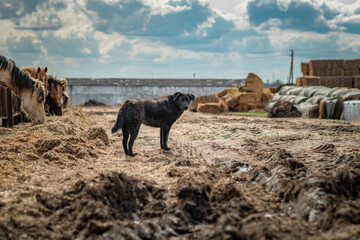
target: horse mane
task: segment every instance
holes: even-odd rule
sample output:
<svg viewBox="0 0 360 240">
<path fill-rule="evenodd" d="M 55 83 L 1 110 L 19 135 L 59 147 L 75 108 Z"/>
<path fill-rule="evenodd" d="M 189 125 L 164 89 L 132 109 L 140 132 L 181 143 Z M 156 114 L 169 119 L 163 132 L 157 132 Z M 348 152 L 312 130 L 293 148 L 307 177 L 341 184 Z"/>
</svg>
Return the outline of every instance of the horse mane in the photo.
<svg viewBox="0 0 360 240">
<path fill-rule="evenodd" d="M 52 87 L 54 83 L 56 89 L 56 86 L 60 85 L 60 80 L 56 79 L 56 77 L 51 76 L 53 75 L 48 75 L 48 85 L 52 91 Z"/>
<path fill-rule="evenodd" d="M 36 82 L 36 81 L 32 79 L 29 75 L 16 66 L 16 63 L 12 60 L 0 55 L 0 70 L 11 70 L 11 81 L 12 85 L 16 91 L 20 92 L 24 90 L 25 89 L 30 89 L 34 92 L 34 86 Z"/>
<path fill-rule="evenodd" d="M 57 86 L 61 86 L 65 83 L 67 83 L 67 82 L 66 78 L 65 80 L 61 79 L 56 79 L 58 78 L 51 76 L 53 75 L 48 75 L 48 85 L 50 88 L 50 90 L 54 90 L 52 88 L 52 84 L 54 84 L 56 89 Z"/>
</svg>

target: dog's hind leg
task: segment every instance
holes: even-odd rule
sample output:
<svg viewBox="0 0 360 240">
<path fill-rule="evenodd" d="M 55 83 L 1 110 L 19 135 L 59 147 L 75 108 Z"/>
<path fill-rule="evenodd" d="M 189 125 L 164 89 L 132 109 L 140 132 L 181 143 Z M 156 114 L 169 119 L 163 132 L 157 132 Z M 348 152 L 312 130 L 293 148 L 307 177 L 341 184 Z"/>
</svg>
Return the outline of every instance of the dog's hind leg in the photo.
<svg viewBox="0 0 360 240">
<path fill-rule="evenodd" d="M 130 130 L 130 135 L 129 146 L 128 151 L 129 149 L 129 153 L 128 155 L 132 156 L 136 156 L 135 155 L 132 150 L 133 149 L 133 145 L 135 140 L 137 137 L 140 127 L 141 123 L 138 124 L 138 125 Z"/>
<path fill-rule="evenodd" d="M 165 150 L 170 150 L 170 149 L 167 145 L 169 132 L 171 127 L 172 126 L 167 125 L 163 125 L 161 128 L 160 134 L 161 136 L 160 135 L 161 143 L 161 148 Z"/>
<path fill-rule="evenodd" d="M 126 155 L 130 155 L 129 154 L 127 146 L 128 141 L 129 137 L 129 132 L 127 128 L 125 127 L 124 126 L 122 130 L 123 136 L 123 140 L 122 142 L 124 151 Z"/>
<path fill-rule="evenodd" d="M 161 149 L 164 149 L 163 138 L 163 127 L 160 127 L 160 143 Z"/>
</svg>

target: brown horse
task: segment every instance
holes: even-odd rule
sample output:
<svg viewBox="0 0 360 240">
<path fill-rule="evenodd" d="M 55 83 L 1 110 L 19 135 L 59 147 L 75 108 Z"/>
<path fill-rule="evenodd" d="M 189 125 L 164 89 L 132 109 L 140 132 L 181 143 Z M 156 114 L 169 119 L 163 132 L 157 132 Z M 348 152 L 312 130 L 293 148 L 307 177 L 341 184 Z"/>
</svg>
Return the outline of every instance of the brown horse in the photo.
<svg viewBox="0 0 360 240">
<path fill-rule="evenodd" d="M 37 79 L 40 81 L 42 81 L 45 87 L 45 90 L 47 90 L 48 80 L 47 69 L 48 71 L 47 67 L 43 68 L 40 67 L 36 68 L 28 67 L 24 67 L 26 68 L 21 68 L 21 70 L 28 72 L 32 78 Z M 47 96 L 47 93 L 46 94 Z"/>
<path fill-rule="evenodd" d="M 30 117 L 34 123 L 45 122 L 44 100 L 45 102 L 45 90 L 44 86 L 42 82 L 32 78 L 26 73 L 18 68 L 13 60 L 8 59 L 5 57 L 0 55 L 0 81 L 4 83 L 6 87 L 13 91 L 22 101 L 22 105 L 24 110 Z"/>
<path fill-rule="evenodd" d="M 49 76 L 48 81 L 48 93 L 49 93 L 46 98 L 45 107 L 46 111 L 50 114 L 53 115 L 62 116 L 63 114 L 63 109 L 67 107 L 70 103 L 70 98 L 66 92 L 67 82 L 68 81 L 64 78 L 59 80 L 51 76 Z"/>
</svg>

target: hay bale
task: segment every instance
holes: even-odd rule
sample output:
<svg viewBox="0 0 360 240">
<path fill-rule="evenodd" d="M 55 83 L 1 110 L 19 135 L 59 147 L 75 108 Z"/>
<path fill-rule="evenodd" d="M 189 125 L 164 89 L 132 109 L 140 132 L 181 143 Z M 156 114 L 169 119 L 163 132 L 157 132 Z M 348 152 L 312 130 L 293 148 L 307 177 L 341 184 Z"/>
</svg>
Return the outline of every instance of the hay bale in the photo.
<svg viewBox="0 0 360 240">
<path fill-rule="evenodd" d="M 292 103 L 287 101 L 282 101 L 284 102 L 278 101 L 280 102 L 276 102 L 270 110 L 268 116 L 270 118 L 289 117 L 300 117 L 301 115 L 301 114 L 298 110 Z M 268 109 L 269 105 L 265 108 Z"/>
<path fill-rule="evenodd" d="M 299 96 L 295 95 L 281 95 L 279 99 L 277 100 L 280 101 L 288 101 L 292 103 L 294 103 L 295 98 Z"/>
<path fill-rule="evenodd" d="M 296 105 L 301 103 L 307 100 L 308 98 L 305 96 L 298 96 L 294 98 L 293 103 Z"/>
<path fill-rule="evenodd" d="M 220 95 L 219 94 L 217 95 L 218 97 L 222 95 L 221 99 L 228 107 L 231 110 L 235 109 L 236 107 L 239 103 L 239 97 L 241 94 L 238 89 L 237 87 L 231 87 L 226 89 L 225 90 L 227 91 L 222 91 Z M 226 93 L 225 94 L 225 95 L 222 94 Z"/>
<path fill-rule="evenodd" d="M 272 92 L 268 91 L 265 92 L 264 91 L 261 97 L 261 103 L 265 105 L 266 103 L 271 102 L 274 95 Z"/>
<path fill-rule="evenodd" d="M 304 78 L 300 77 L 296 79 L 296 86 L 303 86 L 304 84 L 302 79 Z"/>
<path fill-rule="evenodd" d="M 335 88 L 330 97 L 340 97 L 347 93 L 351 92 L 354 89 L 346 88 L 338 87 L 340 88 Z"/>
<path fill-rule="evenodd" d="M 191 111 L 196 112 L 197 110 L 198 104 L 203 103 L 218 103 L 220 100 L 217 96 L 216 94 L 211 94 L 207 95 L 203 95 L 195 98 L 195 100 L 190 103 L 189 107 L 189 111 Z"/>
<path fill-rule="evenodd" d="M 351 91 L 347 92 L 340 96 L 343 98 L 347 101 L 348 100 L 359 100 L 360 98 L 360 90 L 356 89 L 352 89 Z"/>
<path fill-rule="evenodd" d="M 249 105 L 251 104 L 239 104 L 241 105 L 237 105 L 233 110 L 232 108 L 232 111 L 237 112 L 248 112 L 250 110 L 255 108 L 256 107 Z"/>
<path fill-rule="evenodd" d="M 333 89 L 326 87 L 319 87 L 315 93 L 314 92 L 313 96 L 328 96 L 329 92 Z"/>
<path fill-rule="evenodd" d="M 308 76 L 309 74 L 309 67 L 308 63 L 301 63 L 301 71 L 303 74 L 303 76 Z"/>
<path fill-rule="evenodd" d="M 313 104 L 318 104 L 320 103 L 322 99 L 326 98 L 325 96 L 321 95 L 316 95 L 318 96 L 314 96 L 307 99 L 306 102 Z"/>
<path fill-rule="evenodd" d="M 218 99 L 219 98 L 222 98 L 223 97 L 231 92 L 242 91 L 243 86 L 241 85 L 237 85 L 237 86 L 226 88 L 222 90 L 222 91 L 217 94 Z"/>
<path fill-rule="evenodd" d="M 355 88 L 359 88 L 360 90 L 360 76 L 353 76 L 352 79 L 352 87 Z"/>
<path fill-rule="evenodd" d="M 197 112 L 208 113 L 217 114 L 227 112 L 227 106 L 221 101 L 217 103 L 199 103 L 197 108 Z"/>
<path fill-rule="evenodd" d="M 319 118 L 326 119 L 340 119 L 342 113 L 344 108 L 344 99 L 340 97 L 341 98 L 330 98 L 324 99 L 320 102 L 319 107 Z"/>
<path fill-rule="evenodd" d="M 277 102 L 273 101 L 271 102 L 266 104 L 264 108 L 264 109 L 266 112 L 270 112 L 271 110 Z"/>
<path fill-rule="evenodd" d="M 297 88 L 299 87 L 293 84 L 284 84 L 283 86 L 282 84 L 280 88 L 280 85 L 277 92 L 281 95 L 287 95 L 287 92 L 290 91 L 295 88 Z"/>
<path fill-rule="evenodd" d="M 268 90 L 269 91 L 274 94 L 277 92 L 277 88 L 275 87 L 269 87 Z M 267 93 L 267 90 L 266 91 Z"/>
<path fill-rule="evenodd" d="M 305 87 L 303 95 L 309 98 L 313 96 L 318 90 L 319 88 L 316 86 L 307 86 L 309 87 Z"/>
<path fill-rule="evenodd" d="M 302 117 L 307 118 L 318 118 L 319 114 L 319 104 L 314 104 L 307 102 L 303 102 L 297 105 L 296 104 L 297 109 L 301 112 Z"/>
<path fill-rule="evenodd" d="M 243 91 L 247 92 L 251 92 L 258 93 L 258 94 L 261 99 L 262 92 L 263 94 L 264 85 L 262 80 L 257 75 L 253 73 L 249 73 L 247 79 L 246 77 L 244 88 L 243 86 Z"/>
<path fill-rule="evenodd" d="M 287 91 L 286 90 L 286 95 L 299 95 L 299 94 L 302 90 L 303 88 L 302 87 L 294 86 L 294 87 L 290 89 Z"/>
<path fill-rule="evenodd" d="M 240 94 L 238 98 L 238 103 L 241 104 L 245 104 L 261 102 L 261 98 L 262 94 L 261 93 L 260 97 L 258 93 L 248 92 L 240 92 Z"/>
</svg>

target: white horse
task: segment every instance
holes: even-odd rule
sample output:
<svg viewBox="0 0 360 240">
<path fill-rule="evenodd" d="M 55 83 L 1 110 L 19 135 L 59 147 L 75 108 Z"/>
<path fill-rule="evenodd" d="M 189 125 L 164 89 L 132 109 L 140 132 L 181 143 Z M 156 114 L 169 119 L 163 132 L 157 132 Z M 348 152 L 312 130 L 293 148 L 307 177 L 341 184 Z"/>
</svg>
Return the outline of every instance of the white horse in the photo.
<svg viewBox="0 0 360 240">
<path fill-rule="evenodd" d="M 41 123 L 45 121 L 44 100 L 45 102 L 45 91 L 44 86 L 42 82 L 32 78 L 26 73 L 18 68 L 13 60 L 8 59 L 5 57 L 0 55 L 0 81 L 4 83 L 6 87 L 13 91 L 22 101 L 22 106 L 25 111 L 29 116 L 34 123 Z"/>
</svg>

